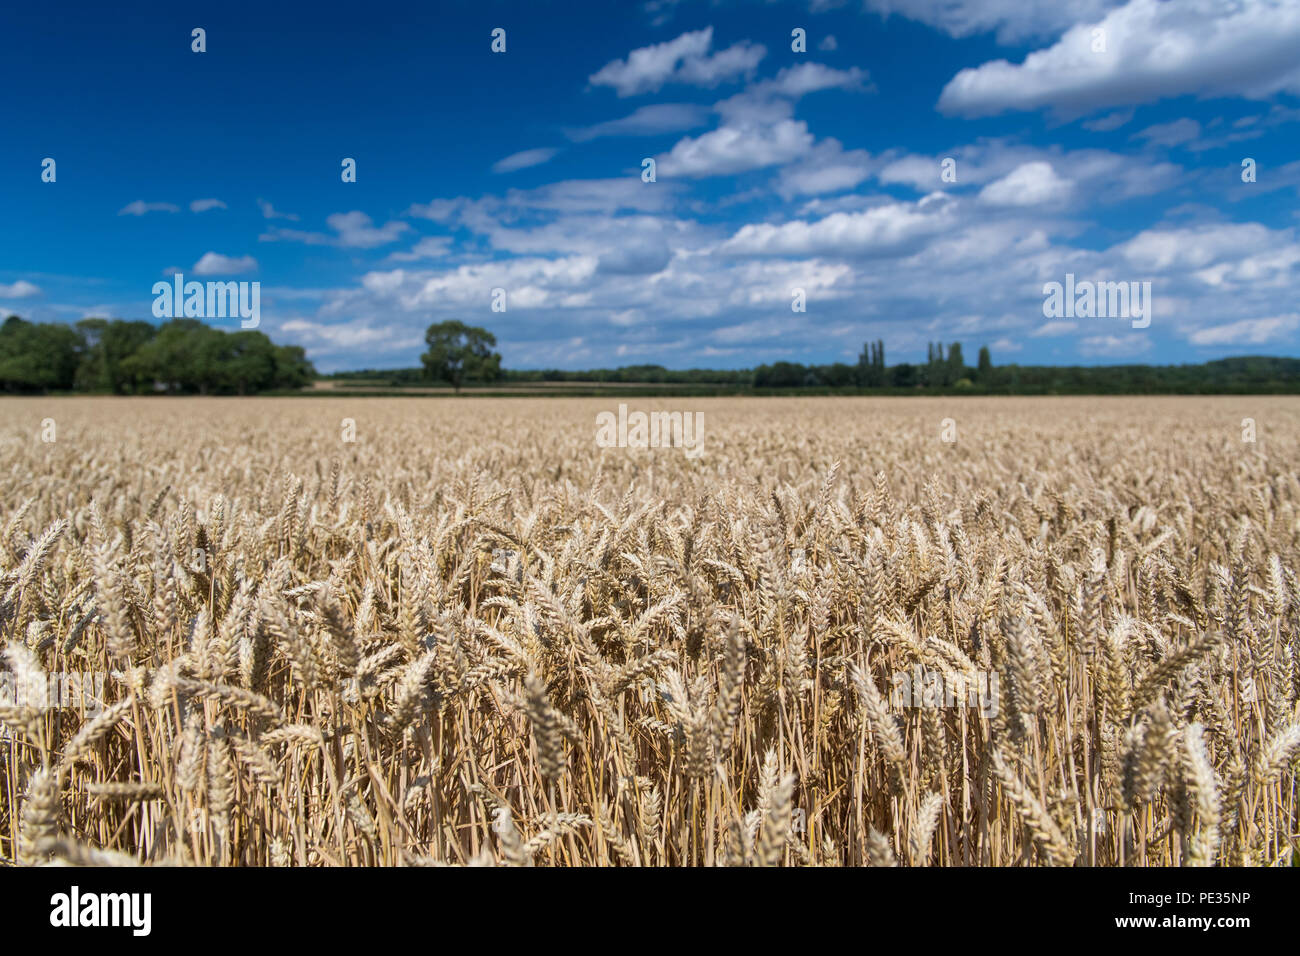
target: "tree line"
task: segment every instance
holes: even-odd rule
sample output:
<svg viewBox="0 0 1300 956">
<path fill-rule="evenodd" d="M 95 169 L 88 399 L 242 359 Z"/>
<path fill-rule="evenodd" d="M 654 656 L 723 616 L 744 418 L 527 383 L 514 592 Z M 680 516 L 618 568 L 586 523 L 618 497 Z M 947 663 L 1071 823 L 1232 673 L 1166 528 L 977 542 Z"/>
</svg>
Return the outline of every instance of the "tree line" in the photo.
<svg viewBox="0 0 1300 956">
<path fill-rule="evenodd" d="M 865 342 L 857 362 L 811 365 L 782 361 L 747 369 L 672 369 L 650 364 L 580 371 L 503 369 L 493 333 L 455 320 L 430 325 L 425 337 L 427 349 L 418 368 L 341 372 L 328 377 L 341 381 L 379 381 L 396 388 L 445 382 L 458 390 L 465 384 L 600 383 L 720 387 L 742 390 L 788 390 L 912 392 L 920 390 L 993 394 L 1140 394 L 1147 393 L 1300 392 L 1300 358 L 1244 357 L 1181 365 L 1047 366 L 993 365 L 988 346 L 980 347 L 975 366 L 966 365 L 961 342 L 929 344 L 926 363 L 886 365 L 884 341 Z M 11 315 L 0 327 L 0 389 L 9 392 L 72 391 L 102 393 L 250 394 L 307 387 L 319 376 L 301 346 L 275 345 L 263 332 L 249 330 L 226 332 L 185 317 L 156 325 L 147 322 L 88 318 L 74 324 L 33 323 Z"/>
<path fill-rule="evenodd" d="M 204 325 L 196 319 L 174 319 L 160 325 L 116 319 L 88 318 L 71 325 L 56 323 L 33 323 L 11 314 L 0 327 L 0 387 L 9 392 L 71 391 L 97 393 L 134 394 L 161 392 L 185 394 L 247 394 L 280 389 L 292 390 L 310 385 L 317 373 L 301 346 L 277 346 L 262 331 L 246 330 L 227 332 Z"/>
<path fill-rule="evenodd" d="M 891 367 L 885 364 L 885 347 L 882 340 L 865 343 L 856 365 L 841 363 L 807 366 L 798 363 L 782 362 L 759 366 L 752 371 L 751 385 L 756 388 L 780 388 L 811 387 L 883 389 L 888 388 L 973 388 L 978 384 L 989 386 L 993 380 L 991 356 L 987 347 L 981 347 L 977 367 L 965 366 L 961 343 L 953 343 L 946 348 L 941 342 L 928 344 L 927 364 L 900 363 Z"/>
<path fill-rule="evenodd" d="M 446 382 L 458 389 L 465 384 L 523 385 L 537 383 L 658 385 L 749 390 L 875 391 L 901 393 L 924 391 L 988 394 L 1134 394 L 1300 393 L 1300 359 L 1258 356 L 1239 357 L 1177 365 L 1048 366 L 994 365 L 988 346 L 979 348 L 975 365 L 966 365 L 962 343 L 929 343 L 926 362 L 887 365 L 883 340 L 865 343 L 856 364 L 839 363 L 811 365 L 782 361 L 749 369 L 671 369 L 653 364 L 582 370 L 502 370 L 495 337 L 485 329 L 450 320 L 430 326 L 426 334 L 427 351 L 419 368 L 338 372 L 329 377 L 343 383 L 379 384 L 400 388 Z"/>
<path fill-rule="evenodd" d="M 725 370 L 699 369 L 675 370 L 656 365 L 629 366 L 616 369 L 504 371 L 503 378 L 507 383 L 552 382 L 640 383 L 685 386 L 725 386 L 748 390 L 874 391 L 904 393 L 923 391 L 987 394 L 1155 394 L 1300 393 L 1300 359 L 1263 356 L 1247 356 L 1176 365 L 1047 366 L 993 365 L 988 347 L 980 347 L 974 367 L 965 363 L 961 343 L 930 345 L 926 362 L 886 365 L 883 342 L 866 343 L 858 362 L 811 365 L 783 361 L 747 369 Z M 389 375 L 371 372 L 371 378 Z M 394 377 L 390 384 L 403 384 Z"/>
</svg>

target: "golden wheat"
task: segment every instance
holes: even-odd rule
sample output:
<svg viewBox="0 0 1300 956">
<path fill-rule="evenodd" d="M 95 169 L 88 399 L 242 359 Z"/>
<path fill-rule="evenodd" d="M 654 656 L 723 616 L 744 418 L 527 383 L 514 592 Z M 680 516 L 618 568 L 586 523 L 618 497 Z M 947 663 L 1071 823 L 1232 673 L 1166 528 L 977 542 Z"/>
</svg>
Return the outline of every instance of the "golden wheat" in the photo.
<svg viewBox="0 0 1300 956">
<path fill-rule="evenodd" d="M 0 629 L 6 693 L 0 700 L 0 862 L 234 865 L 1281 865 L 1298 841 L 1300 562 L 1300 400 L 1242 397 L 1208 399 L 690 399 L 704 422 L 702 450 L 598 448 L 593 434 L 601 400 L 8 399 L 0 444 Z M 83 689 L 102 679 L 103 709 L 49 694 L 71 675 Z M 1255 419 L 1258 441 L 1242 441 L 1242 418 Z M 57 424 L 57 442 L 41 441 L 44 418 Z"/>
</svg>

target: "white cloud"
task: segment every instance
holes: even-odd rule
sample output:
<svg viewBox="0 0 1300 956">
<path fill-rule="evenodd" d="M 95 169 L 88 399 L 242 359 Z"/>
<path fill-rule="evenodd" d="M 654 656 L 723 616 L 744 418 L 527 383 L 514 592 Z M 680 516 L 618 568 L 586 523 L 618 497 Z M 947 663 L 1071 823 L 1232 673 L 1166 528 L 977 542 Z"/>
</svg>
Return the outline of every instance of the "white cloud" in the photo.
<svg viewBox="0 0 1300 956">
<path fill-rule="evenodd" d="M 146 202 L 142 200 L 136 200 L 121 209 L 117 215 L 123 215 L 142 216 L 150 212 L 164 212 L 175 213 L 180 211 L 177 205 L 165 202 Z"/>
<path fill-rule="evenodd" d="M 811 150 L 814 139 L 805 122 L 786 119 L 772 124 L 750 123 L 724 126 L 695 138 L 685 138 L 678 142 L 669 153 L 658 160 L 658 168 L 664 175 L 694 178 L 732 174 L 789 162 L 806 154 Z"/>
<path fill-rule="evenodd" d="M 818 45 L 818 49 L 824 51 L 835 51 L 838 45 L 835 35 L 828 35 L 821 40 Z"/>
<path fill-rule="evenodd" d="M 830 89 L 866 90 L 869 73 L 855 66 L 845 71 L 814 62 L 807 62 L 782 69 L 774 78 L 755 85 L 751 90 L 755 93 L 770 93 L 797 99 L 809 93 Z"/>
<path fill-rule="evenodd" d="M 192 201 L 189 205 L 190 210 L 195 213 L 199 213 L 217 208 L 226 209 L 228 204 L 218 199 L 211 198 L 209 199 L 201 199 Z"/>
<path fill-rule="evenodd" d="M 258 237 L 262 241 L 296 241 L 311 245 L 333 245 L 346 248 L 371 248 L 393 242 L 412 227 L 400 221 L 391 221 L 377 229 L 369 216 L 359 210 L 345 213 L 335 213 L 327 217 L 326 223 L 337 235 L 276 227 Z"/>
<path fill-rule="evenodd" d="M 393 242 L 410 228 L 407 224 L 392 220 L 380 228 L 375 228 L 370 217 L 358 210 L 346 213 L 335 213 L 327 217 L 327 225 L 338 233 L 338 243 L 345 247 L 368 248 Z"/>
<path fill-rule="evenodd" d="M 1130 263 L 1140 269 L 1164 272 L 1184 272 L 1207 269 L 1218 264 L 1238 262 L 1250 256 L 1297 249 L 1288 231 L 1277 232 L 1257 223 L 1226 224 L 1210 223 L 1180 228 L 1156 228 L 1144 230 L 1118 246 L 1117 250 Z"/>
<path fill-rule="evenodd" d="M 1085 129 L 1096 132 L 1108 132 L 1119 128 L 1127 124 L 1134 117 L 1134 110 L 1120 110 L 1092 120 L 1086 121 L 1081 124 Z"/>
<path fill-rule="evenodd" d="M 767 52 L 763 46 L 744 41 L 710 55 L 713 31 L 711 26 L 701 30 L 685 33 L 673 40 L 633 50 L 625 60 L 613 60 L 588 78 L 593 85 L 612 86 L 620 97 L 652 92 L 671 82 L 710 87 L 751 73 Z"/>
<path fill-rule="evenodd" d="M 239 274 L 258 271 L 258 264 L 252 256 L 230 257 L 209 251 L 196 262 L 191 271 L 197 275 L 226 275 Z"/>
<path fill-rule="evenodd" d="M 855 213 L 834 213 L 816 222 L 792 221 L 781 225 L 763 224 L 746 224 L 719 248 L 722 253 L 734 255 L 816 256 L 821 255 L 852 256 L 898 254 L 943 228 L 947 220 L 946 203 L 922 203 L 913 204 L 890 204 Z"/>
<path fill-rule="evenodd" d="M 492 287 L 508 289 L 510 311 L 490 318 L 508 367 L 645 360 L 677 365 L 685 353 L 740 365 L 856 354 L 863 340 L 885 338 L 894 361 L 924 357 L 926 340 L 962 341 L 971 354 L 986 341 L 997 355 L 1048 353 L 1062 360 L 1142 361 L 1173 340 L 1187 350 L 1196 331 L 1293 312 L 1300 228 L 1270 229 L 1260 224 L 1178 219 L 1096 249 L 1097 206 L 1168 187 L 1181 171 L 1143 155 L 1033 147 L 999 139 L 946 150 L 958 158 L 958 184 L 906 202 L 866 189 L 872 171 L 898 163 L 923 163 L 936 190 L 940 157 L 871 157 L 828 138 L 741 188 L 705 198 L 663 171 L 656 185 L 647 187 L 633 171 L 605 180 L 571 181 L 474 197 L 448 197 L 411 207 L 406 213 L 444 224 L 435 237 L 407 236 L 384 266 L 345 288 L 326 290 L 315 310 L 296 319 L 342 332 L 295 331 L 316 361 L 379 367 L 411 364 L 428 323 L 488 309 Z M 1053 322 L 1042 318 L 1043 284 L 1069 272 L 1079 277 L 1152 282 L 1155 304 L 1152 328 L 1131 337 L 1128 322 Z M 1067 216 L 1067 207 L 992 206 L 978 197 L 1012 189 L 1017 171 L 1036 162 L 1052 170 L 1036 178 L 1021 171 L 1020 193 L 1072 183 L 1068 199 L 1083 217 Z M 770 125 L 747 119 L 738 100 L 723 127 L 752 130 L 759 143 Z M 790 289 L 808 291 L 810 322 L 789 323 Z M 1296 333 L 1278 325 L 1271 349 L 1280 351 Z M 340 228 L 315 241 L 339 242 Z M 377 230 L 366 218 L 349 226 Z"/>
<path fill-rule="evenodd" d="M 441 223 L 452 222 L 472 201 L 467 199 L 459 198 L 457 199 L 436 199 L 424 204 L 415 203 L 406 210 L 405 215 L 418 217 Z"/>
<path fill-rule="evenodd" d="M 502 196 L 487 195 L 477 199 L 464 197 L 435 199 L 425 204 L 413 204 L 404 214 L 444 224 L 454 224 L 485 233 L 498 229 L 503 221 L 517 219 L 520 215 L 567 214 L 597 214 L 609 217 L 627 211 L 650 213 L 667 209 L 678 191 L 677 183 L 659 182 L 651 189 L 637 176 L 631 175 L 608 179 L 560 181 L 529 189 L 510 189 Z"/>
<path fill-rule="evenodd" d="M 1146 140 L 1150 145 L 1168 147 L 1180 145 L 1196 140 L 1202 129 L 1197 121 L 1187 118 L 1181 118 L 1170 122 L 1151 126 L 1134 134 L 1133 138 Z"/>
<path fill-rule="evenodd" d="M 1300 314 L 1292 314 L 1265 318 L 1249 319 L 1208 327 L 1194 331 L 1188 337 L 1193 344 L 1204 346 L 1221 345 L 1261 345 L 1273 342 L 1294 342 L 1295 333 L 1300 327 Z"/>
<path fill-rule="evenodd" d="M 787 198 L 798 195 L 819 195 L 845 191 L 856 187 L 870 176 L 872 168 L 870 154 L 863 150 L 845 151 L 836 139 L 826 139 L 816 145 L 808 156 L 798 164 L 784 167 L 781 171 L 777 186 L 778 193 Z"/>
<path fill-rule="evenodd" d="M 866 0 L 865 7 L 884 16 L 896 14 L 915 20 L 944 31 L 955 38 L 997 30 L 999 42 L 1007 43 L 1059 34 L 1063 30 L 1079 22 L 1094 19 L 1115 5 L 1117 0 L 994 0 Z"/>
<path fill-rule="evenodd" d="M 367 364 L 409 364 L 428 323 L 488 307 L 492 287 L 508 288 L 510 311 L 491 317 L 507 366 L 598 364 L 612 356 L 674 365 L 685 353 L 753 364 L 781 359 L 820 362 L 835 354 L 856 355 L 862 341 L 883 337 L 894 360 L 916 361 L 936 335 L 963 343 L 971 354 L 986 341 L 996 355 L 1051 349 L 1063 360 L 1143 361 L 1174 337 L 1186 343 L 1198 329 L 1294 313 L 1294 281 L 1263 257 L 1295 246 L 1293 230 L 1269 230 L 1257 224 L 1202 223 L 1192 228 L 1224 231 L 1221 237 L 1190 231 L 1170 243 L 1209 247 L 1214 254 L 1152 261 L 1159 243 L 1117 244 L 1103 250 L 1070 245 L 1080 224 L 1012 206 L 994 214 L 976 198 L 935 194 L 912 203 L 863 194 L 808 201 L 798 221 L 746 224 L 721 237 L 718 224 L 674 217 L 664 210 L 628 215 L 570 208 L 582 189 L 558 183 L 549 190 L 510 190 L 505 197 L 441 200 L 436 212 L 512 258 L 404 261 L 401 268 L 372 271 L 353 288 L 330 290 L 310 322 L 347 327 L 339 341 L 355 341 Z M 1042 318 L 1043 284 L 1066 274 L 1120 281 L 1152 281 L 1155 304 L 1152 327 L 1130 334 L 1128 323 L 1077 321 L 1077 328 Z M 313 357 L 358 364 L 348 348 L 303 333 Z M 807 290 L 811 321 L 789 323 L 790 289 Z M 1236 270 L 1268 266 L 1267 281 L 1234 285 Z M 1197 271 L 1231 266 L 1221 286 L 1206 285 Z M 1272 344 L 1275 351 L 1296 337 L 1279 323 Z M 407 353 L 392 344 L 405 337 L 418 342 Z M 579 338 L 587 343 L 581 356 L 567 344 Z M 555 327 L 567 330 L 563 342 L 553 336 Z"/>
<path fill-rule="evenodd" d="M 1049 162 L 1037 161 L 1021 165 L 1004 177 L 986 186 L 979 194 L 980 200 L 991 205 L 1022 206 L 1053 205 L 1062 202 L 1069 197 L 1073 184 L 1059 177 Z"/>
<path fill-rule="evenodd" d="M 1054 45 L 1031 54 L 1019 65 L 1000 59 L 962 70 L 944 87 L 937 106 L 945 113 L 977 117 L 1013 110 L 1051 109 L 1063 116 L 1075 116 L 1106 108 L 1139 104 L 1182 95 L 1265 97 L 1280 91 L 1300 93 L 1300 5 L 1291 0 L 1131 0 L 1099 20 L 1072 26 Z M 1093 52 L 1093 28 L 1104 32 L 1105 52 Z"/>
<path fill-rule="evenodd" d="M 416 261 L 424 259 L 436 259 L 447 255 L 452 239 L 448 236 L 433 236 L 423 238 L 408 252 L 398 252 L 391 254 L 389 258 L 395 261 Z"/>
<path fill-rule="evenodd" d="M 570 139 L 581 142 L 607 136 L 646 136 L 685 131 L 705 124 L 710 112 L 707 107 L 696 104 L 685 104 L 664 103 L 643 106 L 627 116 L 582 128 L 565 131 Z"/>
<path fill-rule="evenodd" d="M 956 183 L 943 183 L 940 179 L 942 156 L 885 156 L 878 178 L 884 184 L 906 184 L 922 192 L 934 189 L 954 190 L 972 185 L 980 186 L 1008 176 L 1024 165 L 1048 164 L 1057 178 L 1071 183 L 1070 198 L 1076 203 L 1105 203 L 1158 193 L 1176 185 L 1183 179 L 1183 170 L 1176 165 L 1142 157 L 1091 149 L 1067 151 L 1055 146 L 1048 149 L 1020 145 L 1001 140 L 981 140 L 975 144 L 958 148 L 947 154 L 956 160 Z"/>
<path fill-rule="evenodd" d="M 15 298 L 26 298 L 40 294 L 40 288 L 34 284 L 25 280 L 18 280 L 13 284 L 0 284 L 0 298 L 10 299 Z"/>
<path fill-rule="evenodd" d="M 1150 336 L 1136 333 L 1121 335 L 1104 335 L 1085 337 L 1079 344 L 1080 351 L 1086 356 L 1120 358 L 1137 356 L 1151 348 L 1152 342 Z"/>
<path fill-rule="evenodd" d="M 1035 337 L 1047 337 L 1064 335 L 1078 330 L 1078 323 L 1067 321 L 1051 321 L 1046 323 L 1030 334 Z"/>
<path fill-rule="evenodd" d="M 880 182 L 887 185 L 906 184 L 921 192 L 941 187 L 942 182 L 940 160 L 929 157 L 910 155 L 890 162 L 881 170 L 878 176 Z"/>
<path fill-rule="evenodd" d="M 390 351 L 415 348 L 423 344 L 423 338 L 411 330 L 395 329 L 390 325 L 375 323 L 368 319 L 362 320 L 328 323 L 302 318 L 295 318 L 276 323 L 279 330 L 293 335 L 314 351 L 329 353 L 350 352 L 360 349 Z"/>
<path fill-rule="evenodd" d="M 277 211 L 271 203 L 260 198 L 256 201 L 264 218 L 269 219 L 274 219 L 281 218 L 292 221 L 298 221 L 299 217 L 297 214 L 287 213 Z"/>
<path fill-rule="evenodd" d="M 652 236 L 636 236 L 627 238 L 600 255 L 598 269 L 602 273 L 622 275 L 650 275 L 662 272 L 672 258 L 672 251 L 662 235 Z"/>
<path fill-rule="evenodd" d="M 494 173 L 505 173 L 544 164 L 554 157 L 560 151 L 555 148 L 536 148 L 518 152 L 499 160 L 492 167 Z"/>
</svg>

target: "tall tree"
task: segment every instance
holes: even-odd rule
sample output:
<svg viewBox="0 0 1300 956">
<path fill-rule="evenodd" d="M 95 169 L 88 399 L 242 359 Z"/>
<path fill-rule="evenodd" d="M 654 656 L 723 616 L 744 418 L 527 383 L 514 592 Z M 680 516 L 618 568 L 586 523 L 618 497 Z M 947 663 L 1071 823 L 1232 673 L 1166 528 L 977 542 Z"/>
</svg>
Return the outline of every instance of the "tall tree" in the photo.
<svg viewBox="0 0 1300 956">
<path fill-rule="evenodd" d="M 457 320 L 450 320 L 431 325 L 426 332 L 425 340 L 430 349 L 421 356 L 426 378 L 449 382 L 458 393 L 463 383 L 470 381 L 494 381 L 500 377 L 501 355 L 490 350 L 496 345 L 495 336 L 486 329 L 467 325 Z"/>
<path fill-rule="evenodd" d="M 950 345 L 947 360 L 947 372 L 945 385 L 952 385 L 965 376 L 965 368 L 961 345 L 958 341 Z"/>
</svg>

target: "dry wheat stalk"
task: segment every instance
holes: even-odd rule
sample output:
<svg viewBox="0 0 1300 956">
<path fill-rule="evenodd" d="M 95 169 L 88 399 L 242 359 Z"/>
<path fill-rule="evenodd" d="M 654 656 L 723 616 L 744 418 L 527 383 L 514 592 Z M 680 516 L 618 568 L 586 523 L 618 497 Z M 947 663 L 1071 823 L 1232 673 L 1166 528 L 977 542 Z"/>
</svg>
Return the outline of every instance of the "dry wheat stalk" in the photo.
<svg viewBox="0 0 1300 956">
<path fill-rule="evenodd" d="M 111 417 L 96 399 L 57 399 L 73 441 L 42 446 L 0 430 L 7 469 L 0 473 L 0 863 L 186 862 L 207 865 L 973 865 L 1275 865 L 1290 859 L 1300 822 L 1300 585 L 1299 401 L 1245 397 L 1146 402 L 962 400 L 962 453 L 933 445 L 934 403 L 866 400 L 698 400 L 711 429 L 704 457 L 595 448 L 588 426 L 602 400 L 476 401 L 470 415 L 432 416 L 411 400 L 358 402 L 367 442 L 334 447 L 327 403 L 287 400 L 152 402 L 125 398 Z M 896 679 L 919 670 L 944 681 L 999 681 L 989 706 L 896 704 Z M 1244 451 L 1215 422 L 1266 415 L 1270 442 Z M 103 675 L 103 712 L 68 704 L 64 684 Z M 51 399 L 17 398 L 6 422 L 42 418 Z M 195 434 L 240 434 L 218 454 Z"/>
</svg>

